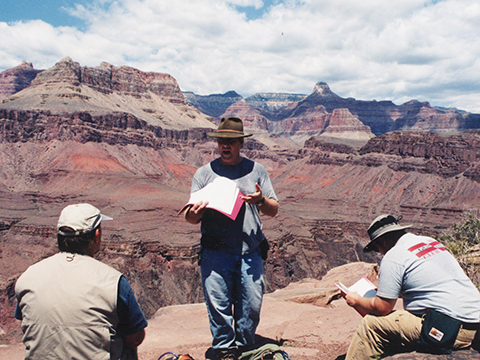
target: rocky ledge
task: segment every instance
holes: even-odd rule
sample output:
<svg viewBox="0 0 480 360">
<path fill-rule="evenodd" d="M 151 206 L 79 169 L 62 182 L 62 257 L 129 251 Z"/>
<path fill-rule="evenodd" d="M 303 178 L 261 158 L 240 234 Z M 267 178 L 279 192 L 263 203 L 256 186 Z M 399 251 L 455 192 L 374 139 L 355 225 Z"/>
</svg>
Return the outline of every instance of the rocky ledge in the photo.
<svg viewBox="0 0 480 360">
<path fill-rule="evenodd" d="M 341 298 L 334 284 L 337 280 L 349 285 L 363 275 L 373 277 L 376 272 L 370 263 L 352 263 L 333 269 L 321 280 L 305 279 L 269 294 L 265 294 L 260 324 L 257 331 L 257 342 L 261 344 L 266 342 L 279 344 L 289 355 L 292 360 L 339 360 L 343 359 L 355 330 L 362 318 Z M 139 348 L 139 358 L 143 360 L 156 360 L 162 354 L 169 351 L 179 354 L 189 354 L 196 360 L 205 359 L 205 354 L 211 345 L 211 335 L 209 329 L 207 311 L 204 302 L 195 304 L 167 306 L 158 310 L 150 320 L 145 341 Z M 479 351 L 469 349 L 454 352 L 450 355 L 437 355 L 414 353 L 397 354 L 384 359 L 392 360 L 453 360 L 480 359 Z M 23 360 L 23 345 L 18 343 L 0 347 L 0 360 Z"/>
<path fill-rule="evenodd" d="M 446 355 L 438 355 L 422 353 L 415 352 L 399 354 L 394 355 L 383 358 L 389 360 L 480 360 L 480 351 L 473 349 L 468 349 L 466 350 L 461 350 L 455 351 L 450 354 Z"/>
</svg>

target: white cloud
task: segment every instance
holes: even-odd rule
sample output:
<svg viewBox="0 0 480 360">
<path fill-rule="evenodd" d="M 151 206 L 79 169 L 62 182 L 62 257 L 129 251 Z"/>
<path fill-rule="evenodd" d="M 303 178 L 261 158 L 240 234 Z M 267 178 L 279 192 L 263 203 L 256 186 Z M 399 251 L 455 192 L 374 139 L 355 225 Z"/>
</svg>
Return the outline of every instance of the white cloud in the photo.
<svg viewBox="0 0 480 360">
<path fill-rule="evenodd" d="M 255 8 L 256 9 L 263 7 L 264 3 L 260 0 L 229 0 L 226 2 L 236 6 L 244 7 L 251 6 Z"/>
<path fill-rule="evenodd" d="M 277 92 L 310 93 L 317 81 L 326 81 L 339 96 L 379 100 L 388 99 L 398 103 L 415 99 L 441 106 L 454 106 L 473 112 L 480 112 L 480 102 L 476 102 L 480 92 L 480 29 L 480 4 L 475 0 L 406 0 L 394 4 L 381 0 L 300 0 L 282 1 L 240 0 L 118 0 L 114 1 L 100 0 L 90 6 L 80 5 L 69 11 L 89 24 L 84 32 L 69 27 L 55 28 L 41 21 L 0 24 L 0 70 L 16 66 L 23 60 L 32 61 L 36 68 L 48 68 L 66 55 L 86 66 L 98 66 L 103 60 L 117 66 L 128 65 L 146 71 L 166 72 L 175 77 L 182 89 L 202 94 L 219 93 L 234 90 L 245 96 L 258 92 Z M 257 20 L 248 20 L 241 7 L 251 7 L 266 11 Z"/>
</svg>

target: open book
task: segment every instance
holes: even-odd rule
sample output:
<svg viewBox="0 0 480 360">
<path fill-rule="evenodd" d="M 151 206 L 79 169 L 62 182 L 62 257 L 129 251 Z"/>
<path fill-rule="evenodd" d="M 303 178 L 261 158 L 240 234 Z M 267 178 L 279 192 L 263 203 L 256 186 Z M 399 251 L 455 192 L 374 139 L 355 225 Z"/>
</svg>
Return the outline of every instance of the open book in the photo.
<svg viewBox="0 0 480 360">
<path fill-rule="evenodd" d="M 334 284 L 340 289 L 342 297 L 345 297 L 348 292 L 354 292 L 365 298 L 371 298 L 376 296 L 377 291 L 377 287 L 369 280 L 365 277 L 362 277 L 355 283 L 351 286 L 347 287 L 340 282 Z M 362 309 L 358 307 L 354 307 L 360 315 L 365 316 L 367 313 Z"/>
<path fill-rule="evenodd" d="M 238 188 L 235 182 L 225 177 L 216 177 L 213 181 L 203 188 L 191 194 L 188 201 L 179 212 L 180 215 L 189 205 L 192 205 L 200 201 L 208 201 L 208 205 L 206 207 L 220 212 L 233 220 L 235 220 L 244 201 L 239 197 L 243 195 Z"/>
</svg>

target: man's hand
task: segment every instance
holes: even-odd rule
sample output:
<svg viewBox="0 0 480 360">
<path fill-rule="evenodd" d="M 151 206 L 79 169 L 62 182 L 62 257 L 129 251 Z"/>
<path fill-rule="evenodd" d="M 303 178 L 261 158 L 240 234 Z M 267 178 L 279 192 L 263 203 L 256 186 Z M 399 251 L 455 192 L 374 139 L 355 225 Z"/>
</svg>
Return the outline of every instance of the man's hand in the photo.
<svg viewBox="0 0 480 360">
<path fill-rule="evenodd" d="M 145 337 L 145 330 L 143 329 L 136 333 L 129 335 L 124 336 L 123 338 L 126 346 L 133 349 L 139 346 L 143 341 Z"/>
<path fill-rule="evenodd" d="M 360 295 L 352 291 L 351 291 L 346 294 L 345 299 L 348 305 L 352 307 L 356 306 L 359 302 L 359 299 L 362 298 Z"/>
<path fill-rule="evenodd" d="M 265 215 L 273 217 L 277 214 L 279 205 L 277 201 L 273 199 L 264 197 L 260 186 L 256 182 L 255 187 L 256 191 L 254 193 L 239 197 L 248 204 L 257 205 L 259 210 Z"/>
<path fill-rule="evenodd" d="M 185 215 L 185 219 L 190 223 L 194 224 L 198 224 L 201 220 L 208 204 L 208 201 L 200 201 L 195 204 L 191 206 L 186 210 Z"/>
<path fill-rule="evenodd" d="M 247 196 L 240 196 L 241 199 L 247 203 L 252 204 L 256 204 L 262 201 L 263 197 L 262 191 L 259 185 L 256 182 L 255 186 L 256 190 L 254 193 L 246 195 Z"/>
</svg>

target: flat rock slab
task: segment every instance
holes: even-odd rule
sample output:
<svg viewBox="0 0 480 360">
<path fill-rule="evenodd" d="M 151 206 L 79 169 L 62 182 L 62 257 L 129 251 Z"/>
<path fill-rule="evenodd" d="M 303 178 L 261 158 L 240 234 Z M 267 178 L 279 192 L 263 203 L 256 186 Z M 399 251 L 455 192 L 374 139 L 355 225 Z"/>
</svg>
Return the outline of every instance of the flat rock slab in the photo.
<svg viewBox="0 0 480 360">
<path fill-rule="evenodd" d="M 480 353 L 476 350 L 471 349 L 469 350 L 461 350 L 455 351 L 450 354 L 446 355 L 437 355 L 421 353 L 414 352 L 408 353 L 398 354 L 391 356 L 386 357 L 383 359 L 394 360 L 455 360 L 480 360 Z"/>
</svg>

